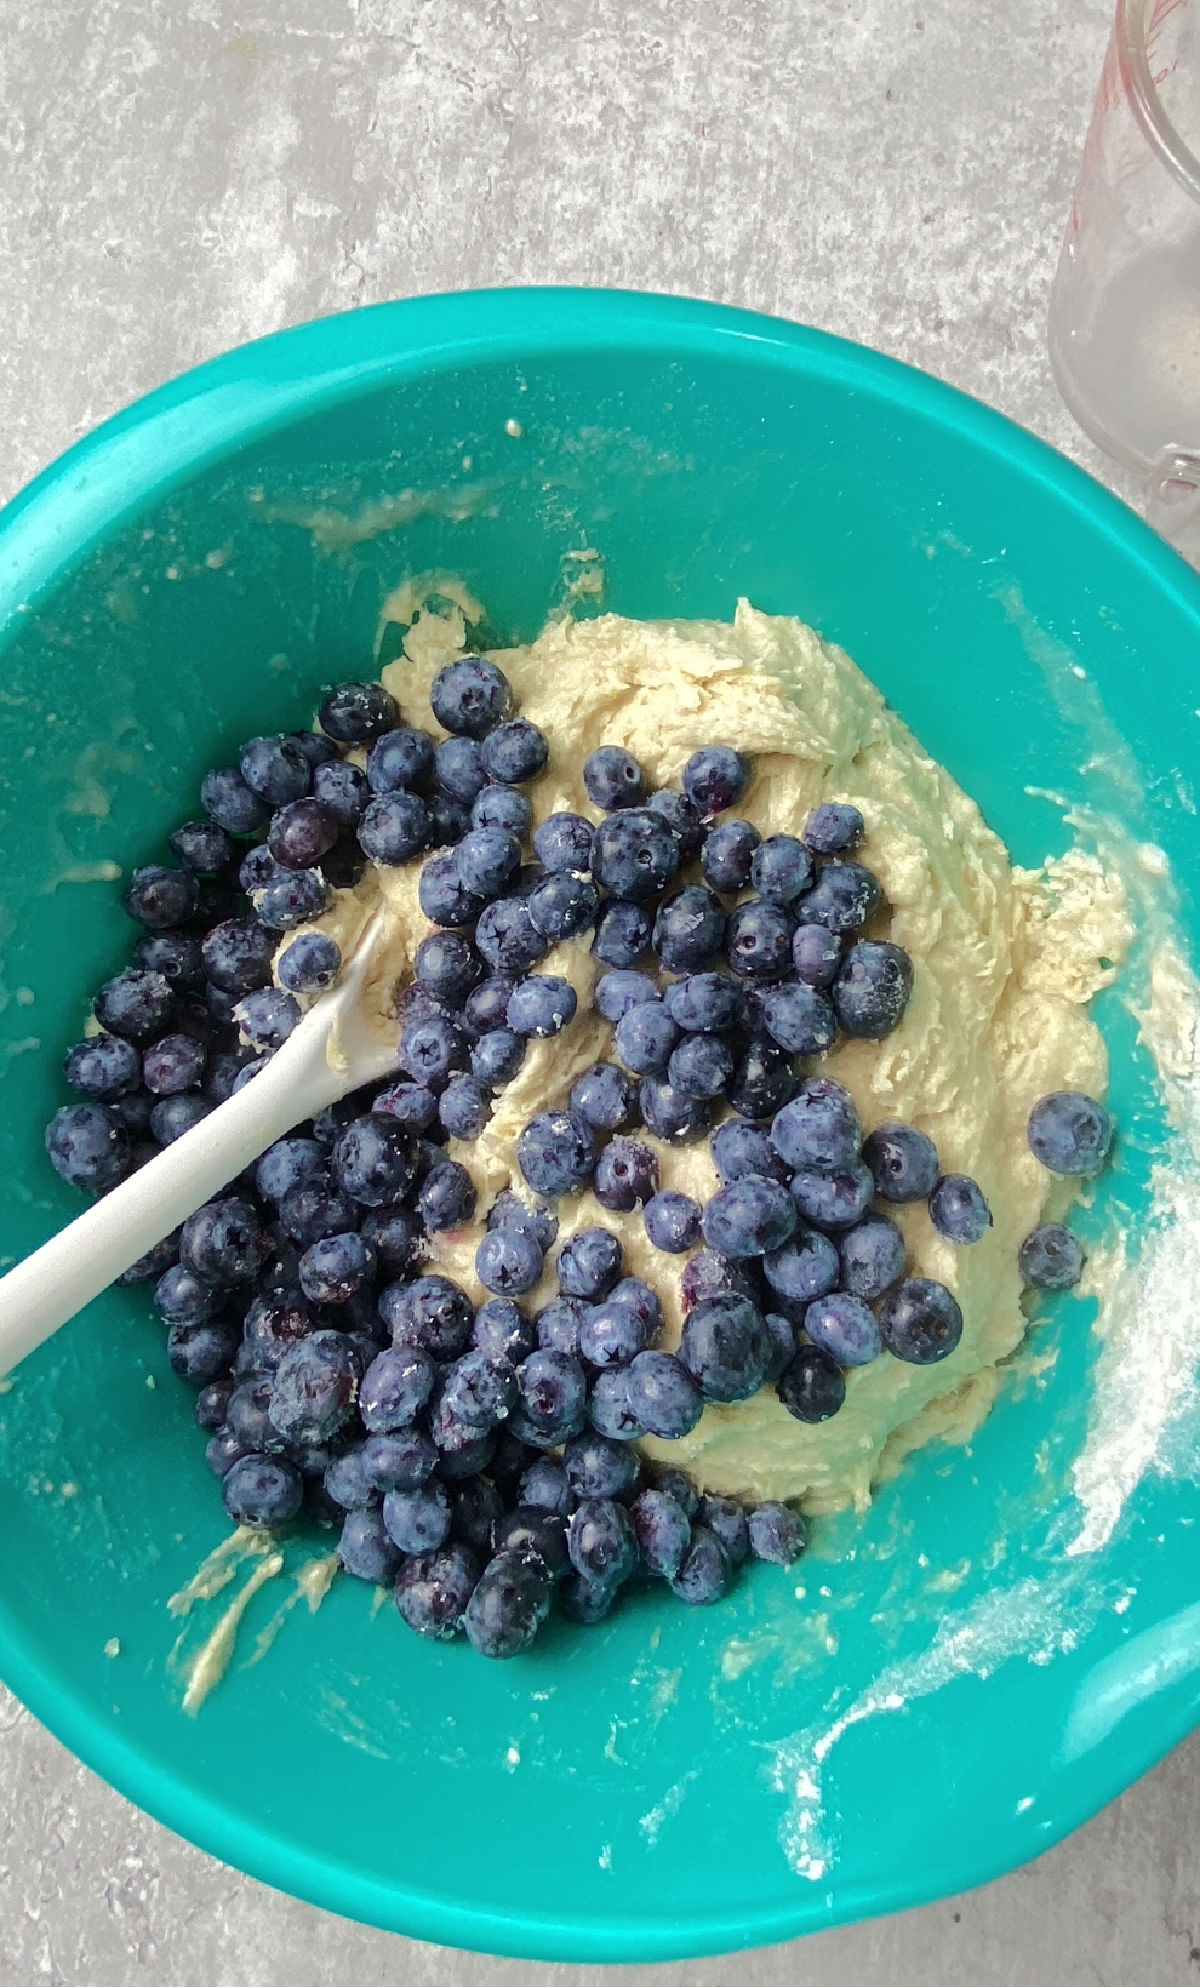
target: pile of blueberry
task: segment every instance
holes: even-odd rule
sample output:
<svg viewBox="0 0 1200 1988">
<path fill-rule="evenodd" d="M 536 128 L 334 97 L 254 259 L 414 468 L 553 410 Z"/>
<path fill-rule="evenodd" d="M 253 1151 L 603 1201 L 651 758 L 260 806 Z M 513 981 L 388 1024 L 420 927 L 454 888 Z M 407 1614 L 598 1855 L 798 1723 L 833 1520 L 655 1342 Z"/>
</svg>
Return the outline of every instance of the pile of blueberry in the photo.
<svg viewBox="0 0 1200 1988">
<path fill-rule="evenodd" d="M 352 1096 L 282 1141 L 121 1280 L 152 1283 L 174 1371 L 197 1390 L 196 1415 L 231 1518 L 271 1529 L 307 1513 L 339 1524 L 341 1564 L 360 1579 L 394 1582 L 398 1610 L 414 1630 L 504 1657 L 528 1646 L 556 1597 L 572 1620 L 597 1622 L 633 1577 L 658 1577 L 693 1604 L 716 1600 L 747 1553 L 787 1565 L 804 1549 L 804 1520 L 789 1507 L 701 1495 L 681 1471 L 647 1473 L 635 1439 L 686 1437 L 709 1402 L 737 1403 L 770 1383 L 792 1416 L 814 1424 L 838 1412 L 847 1370 L 882 1353 L 922 1365 L 946 1357 L 962 1333 L 958 1303 L 941 1283 L 905 1275 L 901 1232 L 878 1205 L 923 1199 L 938 1230 L 956 1244 L 977 1241 L 992 1219 L 976 1183 L 941 1171 L 932 1141 L 902 1122 L 863 1133 L 850 1095 L 804 1067 L 844 1034 L 878 1040 L 902 1020 L 914 976 L 901 948 L 861 935 L 882 901 L 877 879 L 851 856 L 864 827 L 854 807 L 827 802 L 810 813 L 801 836 L 768 836 L 733 815 L 751 769 L 728 745 L 695 753 L 677 790 L 650 793 L 638 762 L 617 746 L 592 753 L 583 780 L 601 821 L 558 812 L 536 826 L 524 786 L 546 766 L 549 746 L 492 663 L 469 656 L 439 672 L 430 697 L 444 740 L 407 725 L 381 684 L 340 684 L 321 704 L 320 731 L 255 739 L 203 783 L 204 815 L 169 838 L 178 863 L 135 870 L 124 903 L 143 928 L 132 966 L 99 989 L 94 1032 L 67 1054 L 66 1079 L 83 1101 L 60 1109 L 46 1133 L 51 1163 L 70 1182 L 102 1193 L 254 1077 L 342 966 L 335 941 L 306 925 L 366 868 L 421 862 L 419 901 L 432 926 L 399 1007 L 399 1081 Z M 575 987 L 536 968 L 557 941 L 588 936 L 600 973 L 593 1005 L 613 1029 L 614 1059 L 595 1065 L 520 1134 L 517 1157 L 529 1198 L 505 1191 L 489 1211 L 475 1266 L 488 1298 L 477 1310 L 450 1278 L 421 1272 L 430 1237 L 476 1217 L 476 1186 L 445 1143 L 475 1139 L 534 1039 L 554 1038 L 577 1014 Z M 619 1237 L 598 1225 L 559 1241 L 558 1202 L 588 1187 L 612 1213 L 639 1211 L 649 1240 L 680 1272 L 684 1327 L 677 1354 L 656 1348 L 664 1316 L 656 1290 L 626 1272 Z M 1095 1102 L 1065 1092 L 1038 1105 L 1029 1131 L 1036 1153 L 1059 1172 L 1090 1172 L 1104 1162 L 1112 1128 Z M 708 1138 L 720 1185 L 706 1206 L 659 1187 L 657 1160 L 638 1128 L 671 1145 Z M 1047 1225 L 1022 1248 L 1026 1281 L 1059 1289 L 1077 1280 L 1083 1256 L 1067 1230 Z M 541 1285 L 551 1259 L 558 1291 L 532 1315 L 520 1302 Z"/>
</svg>

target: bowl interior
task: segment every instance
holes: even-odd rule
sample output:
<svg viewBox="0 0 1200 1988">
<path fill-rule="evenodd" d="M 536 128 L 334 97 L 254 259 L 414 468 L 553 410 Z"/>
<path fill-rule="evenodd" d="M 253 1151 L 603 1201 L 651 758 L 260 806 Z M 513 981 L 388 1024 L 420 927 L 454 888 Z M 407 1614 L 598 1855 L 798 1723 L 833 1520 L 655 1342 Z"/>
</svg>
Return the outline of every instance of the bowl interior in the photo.
<svg viewBox="0 0 1200 1988">
<path fill-rule="evenodd" d="M 154 855 L 193 806 L 202 772 L 250 733 L 308 722 L 322 683 L 370 671 L 384 600 L 404 580 L 456 576 L 482 600 L 497 638 L 530 638 L 599 554 L 604 607 L 639 616 L 729 616 L 740 593 L 768 611 L 797 613 L 850 650 L 1025 864 L 1068 846 L 1067 805 L 1116 807 L 1127 832 L 1168 852 L 1190 919 L 1200 861 L 1183 775 L 1196 758 L 1200 618 L 1195 581 L 1110 500 L 1016 429 L 919 376 L 816 335 L 690 305 L 542 294 L 393 306 L 249 348 L 142 406 L 45 479 L 0 530 L 0 622 L 11 608 L 0 671 L 2 1250 L 13 1259 L 77 1211 L 41 1154 L 62 1051 L 80 1032 L 88 992 L 127 956 L 118 873 Z M 7 1545 L 0 1609 L 0 1668 L 41 1717 L 128 1794 L 229 1861 L 341 1911 L 454 1944 L 574 1959 L 650 1959 L 757 1942 L 956 1888 L 1033 1854 L 1142 1769 L 1192 1722 L 1198 1691 L 1196 1554 L 1172 1550 L 1200 1512 L 1192 1483 L 1147 1470 L 1102 1552 L 1065 1556 L 1094 1355 L 1088 1300 L 1047 1303 L 1031 1344 L 1052 1366 L 1019 1355 L 994 1413 L 968 1449 L 927 1449 L 859 1522 L 827 1521 L 798 1571 L 755 1569 L 725 1606 L 694 1612 L 641 1597 L 596 1632 L 548 1634 L 528 1660 L 490 1667 L 459 1647 L 426 1647 L 348 1580 L 311 1617 L 284 1576 L 251 1602 L 228 1678 L 193 1719 L 168 1661 L 181 1626 L 164 1605 L 226 1531 L 185 1390 L 172 1379 L 146 1295 L 110 1293 L 23 1367 L 0 1402 L 0 1516 Z M 1099 1234 L 1111 1194 L 1141 1207 L 1161 1111 L 1136 1024 L 1114 994 L 1103 998 L 1123 1156 L 1082 1221 Z M 210 1628 L 228 1593 L 183 1630 Z"/>
</svg>

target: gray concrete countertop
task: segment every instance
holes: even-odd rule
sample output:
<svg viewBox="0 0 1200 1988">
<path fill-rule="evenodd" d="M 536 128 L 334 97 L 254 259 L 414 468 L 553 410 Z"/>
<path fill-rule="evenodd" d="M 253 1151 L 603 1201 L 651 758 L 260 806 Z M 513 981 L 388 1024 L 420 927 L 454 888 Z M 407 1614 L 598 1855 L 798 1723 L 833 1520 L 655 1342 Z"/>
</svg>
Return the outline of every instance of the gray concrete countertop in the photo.
<svg viewBox="0 0 1200 1988">
<path fill-rule="evenodd" d="M 1046 295 L 1104 43 L 1111 0 L 998 0 L 973 8 L 938 0 L 691 0 L 194 0 L 0 0 L 0 305 L 5 333 L 0 388 L 1 498 L 99 420 L 171 375 L 235 343 L 302 319 L 388 297 L 475 285 L 557 281 L 695 293 L 808 321 L 896 354 L 990 401 L 1103 476 L 1106 471 L 1059 403 L 1043 348 Z M 632 1978 L 632 1970 L 529 1966 L 449 1952 L 349 1925 L 240 1877 L 177 1839 L 113 1794 L 0 1693 L 0 1983 L 595 1983 Z M 985 1890 L 911 1914 L 748 1956 L 636 1971 L 661 1982 L 1183 1983 L 1200 1976 L 1200 1742 L 1191 1742 L 1068 1843 Z"/>
</svg>

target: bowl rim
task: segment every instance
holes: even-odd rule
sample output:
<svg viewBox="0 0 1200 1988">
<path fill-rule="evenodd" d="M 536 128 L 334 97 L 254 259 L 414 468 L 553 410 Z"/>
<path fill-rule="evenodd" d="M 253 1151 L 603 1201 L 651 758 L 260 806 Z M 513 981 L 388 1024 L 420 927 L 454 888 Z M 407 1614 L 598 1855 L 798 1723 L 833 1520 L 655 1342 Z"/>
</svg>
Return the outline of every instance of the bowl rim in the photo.
<svg viewBox="0 0 1200 1988">
<path fill-rule="evenodd" d="M 808 326 L 696 299 L 657 293 L 548 286 L 460 291 L 381 303 L 273 333 L 188 370 L 119 412 L 49 465 L 0 512 L 0 637 L 124 520 L 237 448 L 387 383 L 468 365 L 586 350 L 717 358 L 812 373 L 891 403 L 1006 463 L 1045 488 L 1142 569 L 1147 581 L 1200 623 L 1200 578 L 1122 502 L 1053 448 L 982 402 L 896 359 Z M 87 1766 L 162 1823 L 222 1861 L 317 1906 L 409 1937 L 516 1958 L 582 1962 L 659 1962 L 735 1951 L 926 1903 L 988 1881 L 1023 1861 L 1008 1839 L 987 1856 L 957 1850 L 961 1865 L 841 1887 L 799 1886 L 789 1908 L 719 1909 L 684 1923 L 666 1907 L 658 1917 L 505 1914 L 376 1879 L 239 1816 L 238 1811 L 168 1772 L 48 1671 L 25 1641 L 8 1598 L 0 1593 L 0 1675 L 26 1707 Z M 1198 1707 L 1180 1698 L 1149 1747 L 1130 1758 L 1114 1747 L 1087 1790 L 1042 1817 L 1030 1857 L 1058 1842 L 1155 1763 L 1192 1728 Z"/>
</svg>

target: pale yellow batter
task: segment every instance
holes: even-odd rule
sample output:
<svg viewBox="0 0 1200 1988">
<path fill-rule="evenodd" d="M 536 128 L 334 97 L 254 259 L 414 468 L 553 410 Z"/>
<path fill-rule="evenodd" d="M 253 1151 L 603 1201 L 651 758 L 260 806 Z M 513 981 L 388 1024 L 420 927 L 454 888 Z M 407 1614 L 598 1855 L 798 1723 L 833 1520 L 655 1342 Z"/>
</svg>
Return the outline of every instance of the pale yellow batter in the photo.
<svg viewBox="0 0 1200 1988">
<path fill-rule="evenodd" d="M 863 1502 L 906 1452 L 936 1435 L 968 1434 L 993 1399 L 996 1366 L 1024 1334 L 1016 1248 L 1039 1219 L 1063 1214 L 1070 1190 L 1040 1169 L 1027 1148 L 1024 1123 L 1036 1097 L 1062 1087 L 1103 1094 L 1107 1073 L 1105 1044 L 1086 1007 L 1125 949 L 1130 934 L 1120 882 L 1079 851 L 1034 872 L 1016 871 L 975 805 L 920 746 L 852 661 L 794 618 L 764 616 L 742 601 L 732 623 L 638 623 L 614 616 L 551 625 L 532 646 L 493 653 L 526 716 L 549 738 L 550 764 L 529 789 L 537 821 L 562 808 L 600 819 L 581 782 L 584 759 L 601 743 L 628 746 L 657 787 L 677 784 L 685 760 L 702 744 L 732 743 L 753 759 L 753 784 L 739 808 L 763 833 L 796 832 L 819 799 L 851 800 L 867 822 L 862 858 L 882 880 L 889 908 L 870 928 L 907 949 L 916 967 L 913 997 L 901 1027 L 881 1044 L 842 1040 L 820 1067 L 852 1091 L 867 1130 L 885 1118 L 905 1118 L 935 1138 L 944 1168 L 977 1177 L 994 1213 L 994 1228 L 973 1248 L 956 1249 L 936 1234 L 923 1203 L 895 1210 L 910 1248 L 910 1270 L 940 1279 L 956 1292 L 966 1321 L 960 1347 L 940 1366 L 910 1367 L 885 1354 L 848 1374 L 845 1407 L 825 1425 L 796 1422 L 767 1388 L 749 1403 L 708 1408 L 693 1435 L 675 1444 L 647 1439 L 647 1452 L 687 1468 L 705 1488 L 758 1497 L 801 1497 L 813 1511 Z M 563 1102 L 575 1075 L 612 1052 L 611 1028 L 589 1008 L 596 967 L 583 940 L 558 946 L 538 970 L 568 977 L 579 992 L 579 1014 L 557 1040 L 533 1044 L 479 1141 L 449 1149 L 475 1176 L 483 1214 L 503 1187 L 521 1188 L 515 1139 L 534 1112 Z M 395 981 L 407 980 L 413 951 L 430 928 L 416 901 L 419 866 L 369 874 L 320 921 L 348 947 L 383 895 L 392 932 Z M 401 657 L 382 672 L 407 722 L 435 731 L 427 694 L 436 669 L 464 648 L 464 622 L 455 613 L 418 615 Z M 639 1214 L 613 1216 L 588 1195 L 559 1204 L 560 1238 L 598 1222 L 620 1233 L 628 1268 L 661 1291 L 668 1321 L 664 1344 L 678 1341 L 680 1263 L 649 1245 Z M 717 1184 L 706 1141 L 678 1150 L 658 1148 L 662 1183 L 706 1201 Z M 482 1301 L 472 1262 L 483 1224 L 430 1239 L 430 1258 Z M 552 1253 L 543 1287 L 527 1301 L 534 1309 L 555 1293 Z"/>
</svg>

